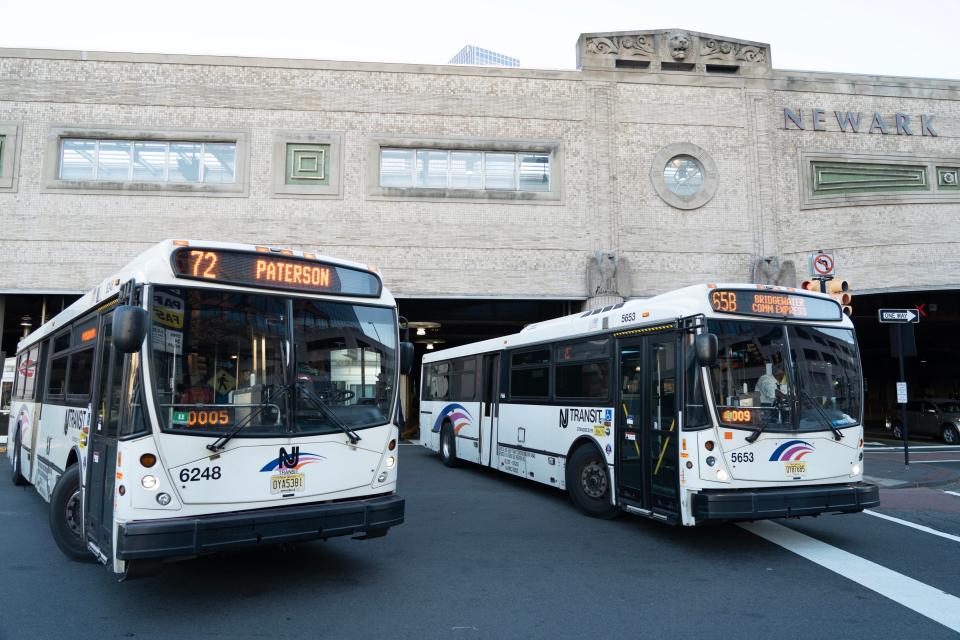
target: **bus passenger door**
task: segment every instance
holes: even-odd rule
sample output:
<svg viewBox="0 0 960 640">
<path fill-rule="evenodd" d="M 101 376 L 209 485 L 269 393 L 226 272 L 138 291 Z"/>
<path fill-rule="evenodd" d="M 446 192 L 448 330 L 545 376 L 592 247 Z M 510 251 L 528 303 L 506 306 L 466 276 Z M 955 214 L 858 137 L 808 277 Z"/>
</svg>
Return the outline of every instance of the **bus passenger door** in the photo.
<svg viewBox="0 0 960 640">
<path fill-rule="evenodd" d="M 102 338 L 98 362 L 97 385 L 92 399 L 93 413 L 87 453 L 87 474 L 84 496 L 85 514 L 84 521 L 87 540 L 93 542 L 108 559 L 112 558 L 112 534 L 117 445 L 125 355 L 112 347 L 112 315 L 102 318 L 100 334 Z"/>
<path fill-rule="evenodd" d="M 672 518 L 678 516 L 678 463 L 677 366 L 678 340 L 676 333 L 664 333 L 622 341 L 619 345 L 619 361 L 620 365 L 618 427 L 618 473 L 620 494 L 624 501 L 660 517 Z"/>
<path fill-rule="evenodd" d="M 487 354 L 482 357 L 482 383 L 481 432 L 480 430 L 481 452 L 480 463 L 487 466 L 492 465 L 492 456 L 496 448 L 497 423 L 499 411 L 499 404 L 500 354 Z"/>
</svg>

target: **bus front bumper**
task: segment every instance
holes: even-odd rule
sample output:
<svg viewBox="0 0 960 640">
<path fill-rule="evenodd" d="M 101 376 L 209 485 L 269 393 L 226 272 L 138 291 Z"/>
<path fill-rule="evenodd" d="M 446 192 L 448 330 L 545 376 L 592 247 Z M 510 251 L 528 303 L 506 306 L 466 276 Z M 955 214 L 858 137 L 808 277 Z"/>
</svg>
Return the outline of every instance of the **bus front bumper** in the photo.
<svg viewBox="0 0 960 640">
<path fill-rule="evenodd" d="M 699 522 L 750 520 L 817 515 L 823 513 L 852 513 L 879 505 L 879 488 L 875 485 L 862 482 L 844 484 L 762 489 L 730 490 L 704 490 L 693 495 L 692 505 L 694 518 Z"/>
<path fill-rule="evenodd" d="M 323 539 L 331 537 L 358 534 L 360 538 L 383 536 L 389 527 L 401 524 L 404 520 L 405 500 L 396 494 L 374 498 L 331 503 L 297 505 L 183 518 L 175 518 L 123 523 L 118 525 L 117 558 L 121 560 L 134 560 L 195 555 L 256 545 Z"/>
</svg>

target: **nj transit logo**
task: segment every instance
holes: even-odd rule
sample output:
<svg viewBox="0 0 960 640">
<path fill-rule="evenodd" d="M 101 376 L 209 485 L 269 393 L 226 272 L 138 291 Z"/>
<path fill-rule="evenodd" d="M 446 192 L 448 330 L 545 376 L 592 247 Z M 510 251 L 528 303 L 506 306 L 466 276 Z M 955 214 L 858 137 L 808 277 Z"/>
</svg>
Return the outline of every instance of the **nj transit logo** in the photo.
<svg viewBox="0 0 960 640">
<path fill-rule="evenodd" d="M 814 447 L 809 443 L 799 440 L 790 440 L 780 445 L 772 454 L 768 461 L 777 461 L 788 462 L 801 460 L 805 455 L 814 451 Z"/>
<path fill-rule="evenodd" d="M 439 432 L 445 419 L 449 419 L 453 426 L 454 433 L 458 433 L 464 428 L 472 425 L 472 416 L 466 408 L 459 404 L 450 404 L 445 406 L 438 416 L 432 429 L 433 432 Z"/>
<path fill-rule="evenodd" d="M 284 447 L 280 448 L 278 457 L 270 461 L 260 469 L 260 472 L 271 472 L 275 471 L 282 472 L 290 470 L 298 470 L 304 466 L 325 459 L 325 457 L 320 455 L 306 452 L 301 452 L 299 446 L 293 446 L 289 454 Z"/>
</svg>

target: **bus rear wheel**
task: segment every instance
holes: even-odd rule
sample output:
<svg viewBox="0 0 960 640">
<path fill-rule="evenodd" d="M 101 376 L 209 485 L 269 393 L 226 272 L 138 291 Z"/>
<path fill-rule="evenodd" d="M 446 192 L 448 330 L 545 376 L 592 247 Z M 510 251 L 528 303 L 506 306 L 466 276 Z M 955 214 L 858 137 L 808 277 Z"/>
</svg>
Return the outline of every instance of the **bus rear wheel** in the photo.
<svg viewBox="0 0 960 640">
<path fill-rule="evenodd" d="M 49 522 L 52 535 L 58 547 L 70 560 L 92 562 L 95 558 L 85 545 L 82 524 L 82 504 L 80 490 L 80 472 L 78 464 L 74 464 L 65 471 L 58 480 L 50 500 Z"/>
<path fill-rule="evenodd" d="M 568 460 L 566 470 L 566 485 L 572 501 L 581 511 L 592 517 L 608 519 L 616 517 L 620 512 L 619 508 L 613 505 L 611 500 L 612 490 L 606 461 L 595 447 L 588 445 L 578 447 Z"/>
<path fill-rule="evenodd" d="M 21 447 L 21 439 L 19 430 L 18 429 L 13 445 L 12 470 L 12 481 L 15 486 L 24 486 L 28 484 L 27 480 L 22 474 Z"/>
<path fill-rule="evenodd" d="M 445 466 L 453 468 L 459 466 L 459 461 L 456 455 L 456 443 L 452 425 L 448 422 L 443 424 L 440 434 L 440 442 L 439 451 L 441 460 Z"/>
</svg>

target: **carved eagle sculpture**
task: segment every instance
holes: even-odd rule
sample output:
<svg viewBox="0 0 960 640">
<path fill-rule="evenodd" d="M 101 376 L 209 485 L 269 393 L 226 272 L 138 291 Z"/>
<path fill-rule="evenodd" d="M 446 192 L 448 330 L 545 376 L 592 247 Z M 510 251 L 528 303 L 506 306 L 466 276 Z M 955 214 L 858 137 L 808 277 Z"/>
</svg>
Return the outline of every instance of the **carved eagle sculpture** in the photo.
<svg viewBox="0 0 960 640">
<path fill-rule="evenodd" d="M 629 269 L 626 259 L 619 257 L 615 252 L 605 251 L 596 251 L 588 258 L 587 271 L 587 292 L 588 296 L 607 295 L 617 295 L 624 296 L 629 295 Z"/>
<path fill-rule="evenodd" d="M 797 287 L 796 270 L 793 261 L 789 260 L 782 261 L 776 256 L 757 257 L 753 270 L 753 275 L 752 279 L 755 284 L 765 284 L 792 287 Z"/>
</svg>

